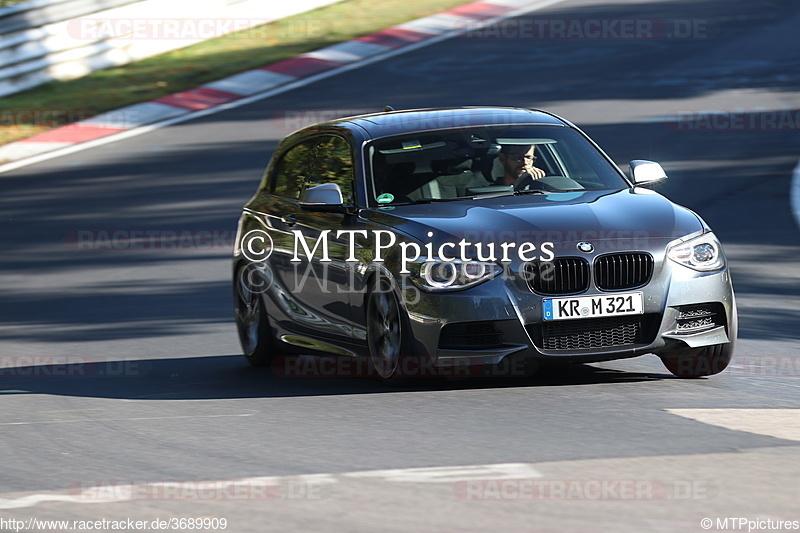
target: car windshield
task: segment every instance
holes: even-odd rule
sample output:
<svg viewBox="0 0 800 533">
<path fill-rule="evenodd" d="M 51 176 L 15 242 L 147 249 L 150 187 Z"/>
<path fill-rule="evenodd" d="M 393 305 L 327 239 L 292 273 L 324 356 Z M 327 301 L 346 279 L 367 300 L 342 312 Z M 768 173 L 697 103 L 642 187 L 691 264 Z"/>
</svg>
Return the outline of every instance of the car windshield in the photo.
<svg viewBox="0 0 800 533">
<path fill-rule="evenodd" d="M 593 190 L 620 189 L 630 186 L 601 153 L 578 132 L 564 126 L 530 126 L 526 125 L 429 131 L 377 140 L 367 145 L 366 154 L 369 162 L 373 201 L 378 205 L 394 205 L 454 200 L 487 196 Z"/>
</svg>

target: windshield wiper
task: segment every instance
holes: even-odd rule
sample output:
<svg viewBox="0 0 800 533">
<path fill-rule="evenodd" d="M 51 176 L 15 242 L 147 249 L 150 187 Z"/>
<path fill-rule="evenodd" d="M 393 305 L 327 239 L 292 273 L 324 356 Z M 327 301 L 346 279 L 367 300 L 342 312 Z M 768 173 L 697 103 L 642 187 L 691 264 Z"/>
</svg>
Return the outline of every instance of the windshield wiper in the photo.
<svg viewBox="0 0 800 533">
<path fill-rule="evenodd" d="M 569 189 L 549 190 L 534 189 L 515 191 L 514 193 L 515 195 L 534 194 L 547 194 L 569 192 L 584 192 L 590 189 L 578 188 L 573 188 Z"/>
<path fill-rule="evenodd" d="M 539 194 L 548 194 L 553 193 L 586 191 L 586 189 L 568 189 L 547 191 L 539 189 L 528 189 L 530 190 L 510 191 L 493 194 L 481 194 L 473 196 L 469 196 L 452 198 L 423 198 L 410 202 L 394 203 L 390 206 L 413 205 L 466 200 L 473 200 L 488 199 L 514 195 Z M 386 204 L 381 207 L 386 207 Z"/>
<path fill-rule="evenodd" d="M 457 197 L 455 198 L 424 198 L 413 201 L 409 204 L 424 204 L 429 203 L 444 202 L 462 200 L 468 200 L 472 198 L 468 197 Z"/>
</svg>

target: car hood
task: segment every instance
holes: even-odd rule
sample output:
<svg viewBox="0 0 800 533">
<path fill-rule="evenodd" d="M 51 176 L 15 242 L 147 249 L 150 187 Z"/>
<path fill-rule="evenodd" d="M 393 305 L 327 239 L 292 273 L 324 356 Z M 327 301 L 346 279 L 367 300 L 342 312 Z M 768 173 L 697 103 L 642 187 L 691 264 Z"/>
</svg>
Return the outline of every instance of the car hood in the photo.
<svg viewBox="0 0 800 533">
<path fill-rule="evenodd" d="M 589 191 L 574 193 L 514 196 L 380 208 L 368 211 L 368 219 L 422 243 L 459 242 L 462 238 L 472 243 L 530 242 L 536 244 L 552 241 L 555 250 L 572 248 L 579 242 L 591 242 L 597 251 L 631 249 L 647 250 L 663 249 L 664 243 L 703 229 L 703 222 L 691 211 L 675 204 L 652 190 L 636 188 L 617 191 Z"/>
</svg>

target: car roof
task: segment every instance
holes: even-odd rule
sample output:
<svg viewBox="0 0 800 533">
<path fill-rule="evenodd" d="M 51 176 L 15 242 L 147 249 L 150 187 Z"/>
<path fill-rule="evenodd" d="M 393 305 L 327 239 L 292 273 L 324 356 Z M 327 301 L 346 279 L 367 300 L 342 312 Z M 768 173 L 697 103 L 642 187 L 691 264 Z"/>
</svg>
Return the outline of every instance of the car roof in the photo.
<svg viewBox="0 0 800 533">
<path fill-rule="evenodd" d="M 563 126 L 570 126 L 567 122 L 551 114 L 538 110 L 509 107 L 454 107 L 452 108 L 438 108 L 390 111 L 343 118 L 325 124 L 347 127 L 353 125 L 358 126 L 366 132 L 368 138 L 374 139 L 394 135 L 430 130 L 516 124 L 543 124 Z"/>
</svg>

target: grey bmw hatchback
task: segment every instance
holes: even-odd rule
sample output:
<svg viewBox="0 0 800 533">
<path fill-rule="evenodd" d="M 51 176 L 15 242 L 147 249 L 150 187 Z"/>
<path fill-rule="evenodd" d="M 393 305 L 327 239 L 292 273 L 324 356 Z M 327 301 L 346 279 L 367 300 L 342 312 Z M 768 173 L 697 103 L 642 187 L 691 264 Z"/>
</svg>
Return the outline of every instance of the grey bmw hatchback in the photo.
<svg viewBox="0 0 800 533">
<path fill-rule="evenodd" d="M 681 377 L 707 376 L 723 371 L 730 362 L 737 336 L 737 312 L 727 262 L 719 240 L 699 215 L 666 199 L 651 188 L 667 178 L 659 163 L 634 160 L 627 177 L 589 137 L 568 121 L 544 111 L 515 108 L 473 107 L 384 112 L 351 117 L 306 127 L 286 137 L 278 146 L 253 197 L 247 202 L 240 217 L 233 259 L 235 317 L 243 351 L 252 365 L 274 365 L 276 356 L 308 351 L 367 361 L 370 371 L 389 382 L 430 370 L 496 367 L 510 361 L 566 363 L 598 362 L 655 353 L 671 373 Z"/>
</svg>

